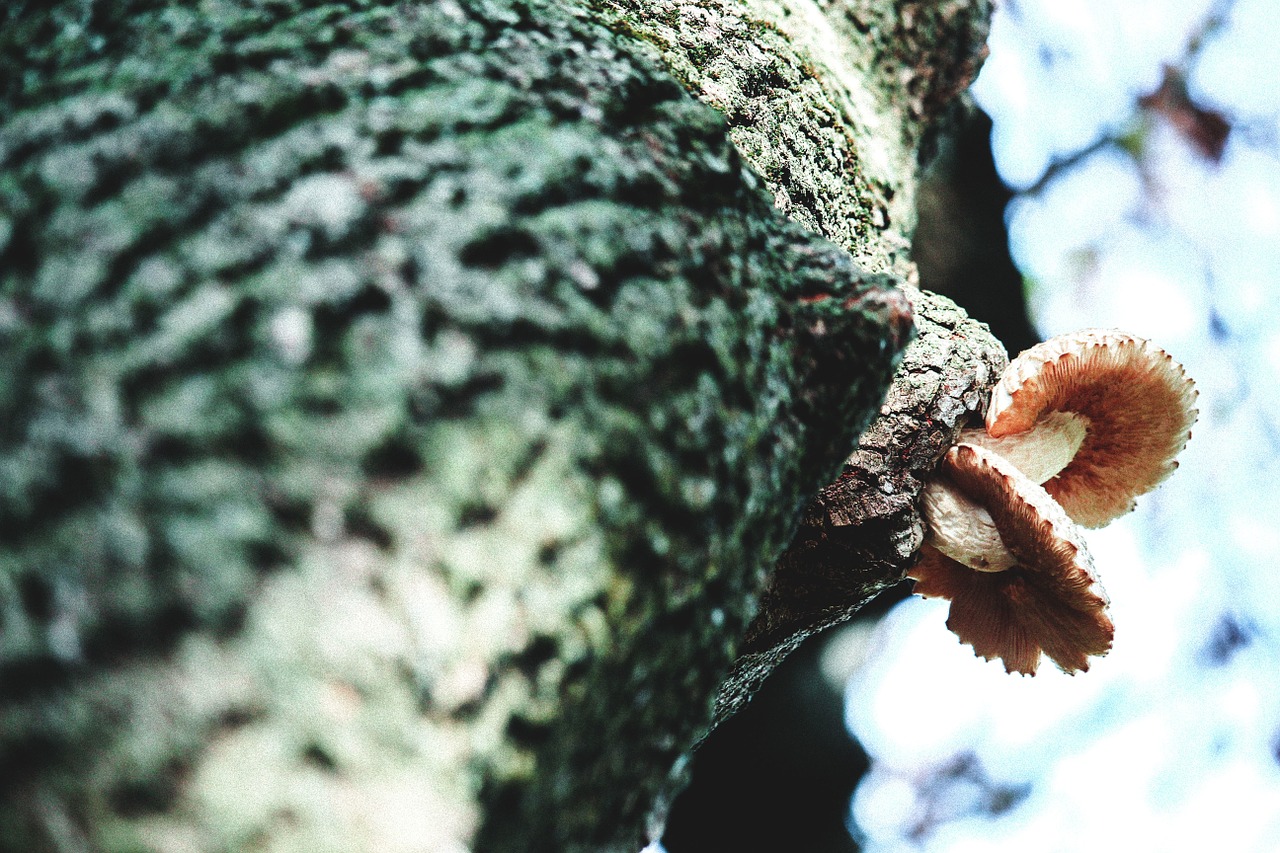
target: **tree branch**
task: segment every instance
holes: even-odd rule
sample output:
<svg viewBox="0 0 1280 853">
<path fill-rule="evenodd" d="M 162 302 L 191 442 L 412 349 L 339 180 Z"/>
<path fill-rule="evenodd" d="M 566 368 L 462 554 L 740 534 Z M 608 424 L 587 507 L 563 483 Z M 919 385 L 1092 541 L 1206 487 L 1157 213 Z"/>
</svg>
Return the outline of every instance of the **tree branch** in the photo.
<svg viewBox="0 0 1280 853">
<path fill-rule="evenodd" d="M 776 565 L 761 596 L 760 609 L 747 632 L 740 654 L 718 697 L 714 722 L 719 723 L 741 707 L 773 668 L 807 637 L 848 619 L 879 592 L 903 579 L 923 539 L 923 525 L 916 502 L 921 489 L 940 457 L 955 443 L 956 436 L 971 415 L 980 416 L 1008 359 L 1003 347 L 984 325 L 973 320 L 944 297 L 917 290 L 910 291 L 918 338 L 908 346 L 880 413 L 864 433 L 837 480 L 824 488 L 805 509 L 799 531 Z"/>
</svg>

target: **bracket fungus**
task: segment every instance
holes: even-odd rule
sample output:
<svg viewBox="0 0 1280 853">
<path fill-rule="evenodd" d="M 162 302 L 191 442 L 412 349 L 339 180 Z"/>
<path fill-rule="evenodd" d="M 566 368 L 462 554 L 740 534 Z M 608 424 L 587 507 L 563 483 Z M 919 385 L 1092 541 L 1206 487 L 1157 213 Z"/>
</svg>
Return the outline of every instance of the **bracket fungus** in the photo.
<svg viewBox="0 0 1280 853">
<path fill-rule="evenodd" d="M 1108 601 L 1094 571 L 1080 527 L 1100 527 L 1133 509 L 1135 498 L 1155 488 L 1172 473 L 1197 416 L 1195 387 L 1180 364 L 1148 341 L 1115 331 L 1086 330 L 1050 339 L 1023 352 L 1010 363 L 993 392 L 984 427 L 963 429 L 921 495 L 927 531 L 919 562 L 909 572 L 920 595 L 951 600 L 948 627 L 985 659 L 1001 658 L 1008 672 L 1035 674 L 1043 652 L 1067 673 L 1088 670 L 1088 657 L 1108 652 L 1115 631 L 1107 611 Z"/>
</svg>

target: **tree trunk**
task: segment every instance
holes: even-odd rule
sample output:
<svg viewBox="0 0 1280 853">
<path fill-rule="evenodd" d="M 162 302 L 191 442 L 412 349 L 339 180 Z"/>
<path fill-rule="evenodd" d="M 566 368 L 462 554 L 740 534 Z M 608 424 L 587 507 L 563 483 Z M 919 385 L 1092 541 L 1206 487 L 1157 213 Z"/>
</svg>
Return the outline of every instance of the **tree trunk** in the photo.
<svg viewBox="0 0 1280 853">
<path fill-rule="evenodd" d="M 788 648 L 902 574 L 917 520 L 911 499 L 965 411 L 978 405 L 999 348 L 953 310 L 907 285 L 915 153 L 942 101 L 973 72 L 986 5 L 850 2 L 13 2 L 0 14 L 0 846 L 7 851 L 239 851 L 634 850 L 658 829 L 689 752 L 714 718 L 732 712 Z M 805 515 L 800 537 L 771 579 L 807 501 L 831 480 L 883 400 L 911 330 L 911 306 L 926 320 L 882 416 L 842 477 Z M 891 479 L 899 497 L 887 504 L 864 499 Z"/>
</svg>

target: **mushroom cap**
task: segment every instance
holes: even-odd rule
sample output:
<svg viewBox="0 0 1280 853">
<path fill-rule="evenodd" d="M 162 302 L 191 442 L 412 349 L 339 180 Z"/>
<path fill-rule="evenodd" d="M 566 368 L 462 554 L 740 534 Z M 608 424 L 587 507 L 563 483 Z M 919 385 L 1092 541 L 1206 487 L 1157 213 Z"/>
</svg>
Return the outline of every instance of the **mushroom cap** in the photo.
<svg viewBox="0 0 1280 853">
<path fill-rule="evenodd" d="M 932 547 L 923 547 L 921 561 L 907 573 L 918 582 L 914 591 L 926 597 L 943 597 L 952 600 L 947 626 L 985 659 L 1003 658 L 1006 671 L 1035 674 L 1043 652 L 1067 673 L 1088 670 L 1088 656 L 1105 654 L 1110 648 L 1115 629 L 1107 612 L 1108 600 L 1096 576 L 1080 530 L 1044 490 L 998 455 L 974 445 L 959 444 L 942 459 L 938 475 L 963 495 L 987 510 L 1016 564 L 1002 572 L 976 572 Z"/>
<path fill-rule="evenodd" d="M 948 557 L 975 571 L 984 572 L 999 572 L 1012 568 L 1016 560 L 1004 544 L 991 515 L 979 504 L 969 498 L 941 478 L 935 478 L 926 484 L 921 493 L 921 509 L 927 522 L 925 542 Z"/>
<path fill-rule="evenodd" d="M 986 419 L 987 433 L 996 439 L 1028 432 L 1052 412 L 1070 412 L 1087 422 L 1086 436 L 1072 460 L 1044 486 L 1074 520 L 1088 527 L 1098 527 L 1133 509 L 1134 498 L 1153 489 L 1177 468 L 1176 456 L 1185 446 L 1198 413 L 1195 404 L 1197 393 L 1183 367 L 1168 354 L 1146 340 L 1115 331 L 1087 330 L 1053 338 L 1026 350 L 1011 362 L 993 393 Z"/>
<path fill-rule="evenodd" d="M 962 429 L 956 442 L 973 444 L 994 452 L 1006 459 L 1035 483 L 1044 483 L 1068 466 L 1081 447 L 1087 434 L 1087 421 L 1079 415 L 1069 412 L 1046 412 L 1028 431 L 996 438 L 987 433 L 984 427 Z"/>
</svg>

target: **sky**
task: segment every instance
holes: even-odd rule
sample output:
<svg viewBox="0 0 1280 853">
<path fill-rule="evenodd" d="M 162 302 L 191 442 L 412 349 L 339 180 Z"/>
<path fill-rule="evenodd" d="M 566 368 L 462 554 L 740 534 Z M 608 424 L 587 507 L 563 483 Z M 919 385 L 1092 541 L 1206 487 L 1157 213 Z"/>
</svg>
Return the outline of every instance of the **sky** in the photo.
<svg viewBox="0 0 1280 853">
<path fill-rule="evenodd" d="M 1280 244 L 1280 11 L 1275 0 L 1004 0 L 993 19 L 989 58 L 972 90 L 975 100 L 993 119 L 992 146 L 1000 176 L 1017 193 L 1006 211 L 1012 256 L 1024 275 L 1032 322 L 1043 337 L 1083 328 L 1115 328 L 1151 339 L 1185 366 L 1198 385 L 1200 416 L 1177 473 L 1156 492 L 1139 499 L 1138 511 L 1086 536 L 1117 627 L 1114 649 L 1084 674 L 1067 677 L 1046 663 L 1034 679 L 1006 674 L 999 662 L 982 662 L 944 627 L 948 602 L 911 598 L 897 606 L 876 629 L 867 663 L 846 686 L 847 723 L 874 761 L 850 803 L 849 829 L 869 853 L 896 851 L 1199 851 L 1209 849 L 1264 853 L 1280 850 L 1280 493 Z"/>
</svg>

